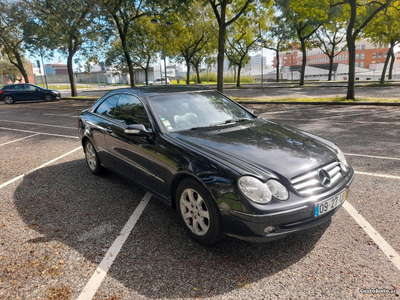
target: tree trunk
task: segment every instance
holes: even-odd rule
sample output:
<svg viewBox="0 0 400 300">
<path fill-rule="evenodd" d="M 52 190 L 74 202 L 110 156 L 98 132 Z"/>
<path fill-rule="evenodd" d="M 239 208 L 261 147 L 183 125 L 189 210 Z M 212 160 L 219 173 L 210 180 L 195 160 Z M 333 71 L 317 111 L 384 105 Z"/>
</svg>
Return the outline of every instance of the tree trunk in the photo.
<svg viewBox="0 0 400 300">
<path fill-rule="evenodd" d="M 386 57 L 382 72 L 380 80 L 380 84 L 384 84 L 386 75 L 387 68 L 389 63 L 389 61 L 391 57 L 390 53 L 393 51 L 393 47 L 394 47 L 393 43 L 391 43 L 389 50 Z"/>
<path fill-rule="evenodd" d="M 147 87 L 148 84 L 148 75 L 150 63 L 150 59 L 152 58 L 148 57 L 146 64 L 146 67 L 144 71 L 145 71 L 145 81 Z"/>
<path fill-rule="evenodd" d="M 241 64 L 238 66 L 237 75 L 236 87 L 240 87 L 240 82 L 241 68 L 242 68 Z"/>
<path fill-rule="evenodd" d="M 29 83 L 29 78 L 25 69 L 20 55 L 18 51 L 16 49 L 14 52 L 14 55 L 17 61 L 18 68 L 24 78 L 25 82 L 25 83 Z"/>
<path fill-rule="evenodd" d="M 187 71 L 186 78 L 187 76 L 186 80 L 186 84 L 189 85 L 190 85 L 190 64 L 189 60 L 186 60 Z"/>
<path fill-rule="evenodd" d="M 225 44 L 226 26 L 225 22 L 226 12 L 226 5 L 227 5 L 224 1 L 221 5 L 221 13 L 219 25 L 218 47 L 218 54 L 217 61 L 218 65 L 217 69 L 217 90 L 221 92 L 223 92 L 223 80 L 224 62 Z"/>
<path fill-rule="evenodd" d="M 74 97 L 78 96 L 76 84 L 73 71 L 73 57 L 75 53 L 72 49 L 69 49 L 67 61 L 67 65 L 68 73 L 71 89 L 71 96 Z"/>
<path fill-rule="evenodd" d="M 392 80 L 393 76 L 393 69 L 395 61 L 395 58 L 393 48 L 391 52 L 390 51 L 391 60 L 389 70 L 389 75 L 388 79 L 391 80 Z M 389 56 L 389 53 L 388 54 Z"/>
<path fill-rule="evenodd" d="M 130 78 L 130 85 L 132 88 L 135 87 L 134 76 L 134 70 L 132 60 L 128 51 L 124 49 L 123 50 L 124 54 L 128 67 Z"/>
<path fill-rule="evenodd" d="M 201 82 L 199 71 L 199 66 L 197 65 L 195 66 L 197 78 L 197 83 L 200 84 Z"/>
<path fill-rule="evenodd" d="M 355 98 L 355 41 L 354 41 L 352 36 L 350 36 L 347 40 L 348 49 L 349 55 L 349 62 L 348 87 L 346 99 L 350 100 L 354 100 Z"/>
<path fill-rule="evenodd" d="M 346 37 L 349 55 L 349 63 L 348 86 L 346 100 L 355 100 L 355 41 L 358 36 L 353 36 L 353 32 L 356 20 L 357 14 L 357 1 L 353 0 L 349 2 L 351 9 L 350 14 L 351 14 L 346 33 Z"/>
<path fill-rule="evenodd" d="M 298 33 L 301 44 L 302 51 L 303 55 L 302 61 L 301 72 L 300 81 L 299 85 L 301 86 L 304 85 L 305 77 L 305 71 L 307 62 L 306 49 L 305 40 L 301 38 L 301 40 L 300 37 L 300 33 L 299 35 Z M 293 65 L 292 66 L 293 68 Z"/>
<path fill-rule="evenodd" d="M 279 49 L 277 49 L 276 54 L 276 82 L 280 82 L 280 64 Z"/>
<path fill-rule="evenodd" d="M 334 50 L 331 55 L 329 57 L 329 66 L 328 81 L 332 81 L 333 66 L 334 58 Z"/>
</svg>

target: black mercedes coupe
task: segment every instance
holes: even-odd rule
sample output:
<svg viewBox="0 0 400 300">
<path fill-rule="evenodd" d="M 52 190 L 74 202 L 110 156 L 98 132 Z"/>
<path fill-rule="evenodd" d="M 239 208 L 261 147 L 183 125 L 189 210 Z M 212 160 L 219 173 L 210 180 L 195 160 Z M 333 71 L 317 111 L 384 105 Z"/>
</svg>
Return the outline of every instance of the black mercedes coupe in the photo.
<svg viewBox="0 0 400 300">
<path fill-rule="evenodd" d="M 341 151 L 336 145 L 320 137 L 260 118 L 223 94 L 203 87 L 189 86 L 165 86 L 115 90 L 102 97 L 90 108 L 81 113 L 78 121 L 79 133 L 89 169 L 94 174 L 99 174 L 104 167 L 128 177 L 176 210 L 183 225 L 190 237 L 199 243 L 207 245 L 215 244 L 225 235 L 249 241 L 270 241 L 317 225 L 330 219 L 346 200 L 347 192 L 355 174 Z"/>
</svg>

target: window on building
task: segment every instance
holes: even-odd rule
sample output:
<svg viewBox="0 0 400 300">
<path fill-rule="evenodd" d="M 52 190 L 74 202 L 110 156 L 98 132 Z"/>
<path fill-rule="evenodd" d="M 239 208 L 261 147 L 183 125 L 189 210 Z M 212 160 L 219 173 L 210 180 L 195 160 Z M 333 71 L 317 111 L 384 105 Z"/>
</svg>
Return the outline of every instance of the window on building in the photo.
<svg viewBox="0 0 400 300">
<path fill-rule="evenodd" d="M 364 45 L 362 45 L 361 48 L 363 50 L 365 50 L 366 46 Z"/>
<path fill-rule="evenodd" d="M 364 68 L 365 65 L 363 60 L 361 63 L 360 61 L 360 67 Z"/>
<path fill-rule="evenodd" d="M 361 59 L 365 59 L 365 53 L 361 53 Z"/>
<path fill-rule="evenodd" d="M 377 58 L 377 56 L 375 52 L 373 54 L 373 58 Z"/>
<path fill-rule="evenodd" d="M 355 64 L 355 67 L 358 67 L 359 65 L 359 63 L 357 61 Z"/>
<path fill-rule="evenodd" d="M 387 58 L 387 52 L 384 53 L 384 58 Z"/>
<path fill-rule="evenodd" d="M 356 53 L 355 58 L 356 60 L 359 59 L 359 53 Z"/>
<path fill-rule="evenodd" d="M 378 58 L 382 58 L 382 52 L 379 52 L 378 57 Z"/>
<path fill-rule="evenodd" d="M 360 45 L 356 45 L 356 48 L 354 49 L 359 50 L 360 49 Z"/>
</svg>

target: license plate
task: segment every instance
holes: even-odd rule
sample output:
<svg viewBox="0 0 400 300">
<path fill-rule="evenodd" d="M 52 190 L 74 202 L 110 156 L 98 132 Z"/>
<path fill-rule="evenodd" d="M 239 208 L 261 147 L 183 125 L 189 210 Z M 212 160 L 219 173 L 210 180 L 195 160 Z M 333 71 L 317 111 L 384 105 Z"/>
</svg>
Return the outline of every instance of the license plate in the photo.
<svg viewBox="0 0 400 300">
<path fill-rule="evenodd" d="M 334 209 L 343 203 L 346 199 L 347 190 L 346 190 L 341 193 L 329 199 L 323 201 L 319 203 L 315 204 L 314 216 L 317 217 L 321 216 L 321 215 L 325 214 Z"/>
</svg>

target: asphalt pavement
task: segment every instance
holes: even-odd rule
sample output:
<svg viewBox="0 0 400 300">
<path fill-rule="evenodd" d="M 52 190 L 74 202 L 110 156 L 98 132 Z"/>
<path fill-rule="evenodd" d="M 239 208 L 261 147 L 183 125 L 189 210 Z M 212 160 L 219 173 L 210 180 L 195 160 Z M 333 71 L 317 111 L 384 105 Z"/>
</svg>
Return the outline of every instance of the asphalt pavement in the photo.
<svg viewBox="0 0 400 300">
<path fill-rule="evenodd" d="M 355 170 L 356 176 L 346 203 L 330 221 L 318 227 L 271 243 L 255 244 L 227 239 L 213 247 L 203 247 L 191 241 L 181 227 L 176 213 L 152 196 L 147 205 L 146 192 L 124 178 L 110 172 L 98 177 L 89 173 L 77 133 L 77 117 L 80 111 L 90 106 L 94 102 L 86 101 L 63 100 L 56 102 L 33 102 L 10 105 L 0 103 L 0 299 L 90 299 L 89 295 L 94 294 L 94 299 L 189 299 L 196 298 L 219 299 L 359 299 L 363 298 L 398 299 L 400 291 L 399 237 L 400 189 L 400 107 L 350 106 L 248 105 L 262 117 L 319 135 L 338 144 Z"/>
</svg>

